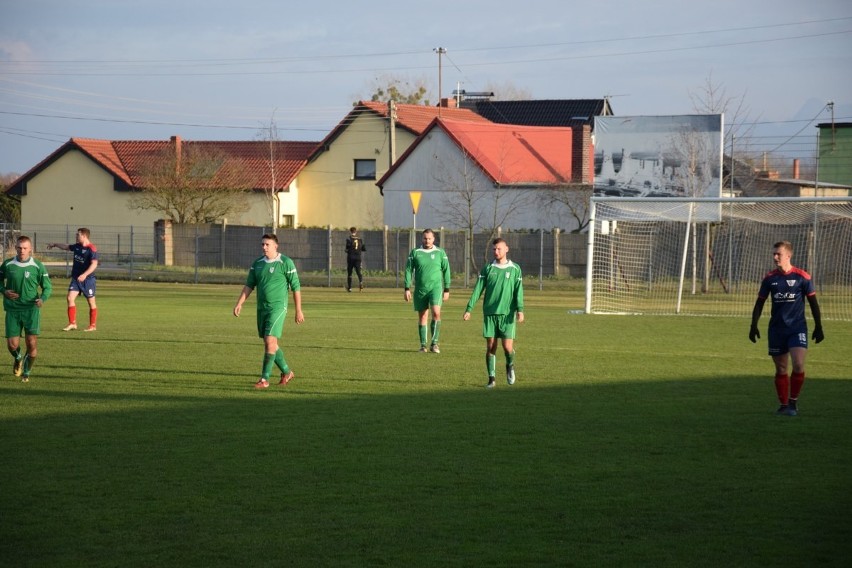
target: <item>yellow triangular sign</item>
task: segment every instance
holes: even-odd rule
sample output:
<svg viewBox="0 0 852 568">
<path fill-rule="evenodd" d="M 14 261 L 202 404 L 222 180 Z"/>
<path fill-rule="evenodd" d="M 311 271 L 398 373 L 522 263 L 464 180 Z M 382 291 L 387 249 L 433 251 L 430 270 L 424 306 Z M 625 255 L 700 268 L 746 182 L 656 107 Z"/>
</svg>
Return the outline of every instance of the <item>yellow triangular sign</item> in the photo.
<svg viewBox="0 0 852 568">
<path fill-rule="evenodd" d="M 410 191 L 409 193 L 412 206 L 413 214 L 417 214 L 418 209 L 422 193 L 421 191 Z"/>
</svg>

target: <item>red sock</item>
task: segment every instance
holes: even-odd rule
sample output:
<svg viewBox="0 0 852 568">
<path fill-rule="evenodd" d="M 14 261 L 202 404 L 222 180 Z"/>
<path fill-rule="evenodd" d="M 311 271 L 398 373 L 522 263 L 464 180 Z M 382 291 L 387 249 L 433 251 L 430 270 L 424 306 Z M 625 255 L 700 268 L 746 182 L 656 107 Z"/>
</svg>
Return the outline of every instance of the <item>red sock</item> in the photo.
<svg viewBox="0 0 852 568">
<path fill-rule="evenodd" d="M 90 326 L 94 327 L 95 325 L 96 327 L 97 313 L 97 308 L 90 308 L 89 314 Z"/>
<path fill-rule="evenodd" d="M 789 376 L 786 374 L 780 374 L 775 376 L 775 386 L 778 398 L 782 405 L 787 405 L 789 401 L 789 385 L 790 387 Z"/>
<path fill-rule="evenodd" d="M 67 309 L 68 318 L 69 324 L 76 324 L 76 306 L 69 306 Z"/>
<path fill-rule="evenodd" d="M 791 387 L 790 398 L 794 399 L 798 399 L 800 393 L 802 389 L 805 378 L 804 372 L 798 373 L 794 372 L 791 376 Z"/>
</svg>

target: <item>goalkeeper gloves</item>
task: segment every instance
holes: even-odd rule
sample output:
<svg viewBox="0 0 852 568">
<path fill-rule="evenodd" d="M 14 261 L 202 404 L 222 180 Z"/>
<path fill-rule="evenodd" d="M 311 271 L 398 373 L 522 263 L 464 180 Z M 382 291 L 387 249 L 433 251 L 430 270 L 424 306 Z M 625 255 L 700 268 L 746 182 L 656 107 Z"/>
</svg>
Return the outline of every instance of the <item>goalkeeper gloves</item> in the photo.
<svg viewBox="0 0 852 568">
<path fill-rule="evenodd" d="M 819 326 L 814 329 L 812 336 L 812 338 L 816 343 L 820 343 L 824 338 L 824 335 L 823 330 L 821 326 Z"/>
<path fill-rule="evenodd" d="M 757 326 L 752 325 L 750 329 L 749 334 L 749 338 L 752 343 L 756 343 L 757 339 L 760 338 L 760 334 L 758 329 Z M 815 332 L 813 333 L 816 333 L 816 329 Z"/>
</svg>

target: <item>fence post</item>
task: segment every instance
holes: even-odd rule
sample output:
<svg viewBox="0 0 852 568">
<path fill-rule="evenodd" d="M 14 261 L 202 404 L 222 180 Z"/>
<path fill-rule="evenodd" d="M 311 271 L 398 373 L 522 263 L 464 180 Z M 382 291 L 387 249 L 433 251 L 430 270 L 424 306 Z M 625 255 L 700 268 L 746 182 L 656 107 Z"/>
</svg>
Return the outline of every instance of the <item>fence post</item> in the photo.
<svg viewBox="0 0 852 568">
<path fill-rule="evenodd" d="M 400 229 L 397 229 L 396 234 L 396 241 L 395 260 L 396 264 L 395 273 L 395 287 L 398 288 L 399 286 L 399 274 L 400 270 L 399 263 L 400 256 L 399 252 L 400 236 Z"/>
<path fill-rule="evenodd" d="M 465 288 L 469 287 L 471 257 L 472 239 L 472 233 L 470 228 L 465 230 L 464 259 L 464 282 Z"/>
<path fill-rule="evenodd" d="M 194 258 L 195 256 L 194 279 L 194 283 L 197 284 L 199 283 L 199 277 L 198 273 L 199 263 L 199 237 L 198 226 L 196 223 L 195 228 L 195 251 Z"/>
<path fill-rule="evenodd" d="M 332 225 L 328 225 L 327 250 L 327 287 L 331 288 L 332 284 Z"/>
<path fill-rule="evenodd" d="M 539 291 L 543 290 L 543 274 L 544 252 L 544 233 L 543 229 L 540 229 L 540 240 L 539 275 Z"/>
<path fill-rule="evenodd" d="M 382 270 L 386 273 L 389 269 L 388 248 L 389 244 L 388 225 L 384 225 L 382 236 L 383 242 L 383 259 Z"/>
<path fill-rule="evenodd" d="M 134 274 L 134 226 L 130 225 L 130 245 L 129 272 L 129 276 L 131 280 L 133 280 Z"/>
<path fill-rule="evenodd" d="M 555 227 L 552 231 L 553 237 L 553 272 L 554 276 L 558 277 L 559 276 L 561 260 L 560 245 L 560 229 Z"/>
</svg>

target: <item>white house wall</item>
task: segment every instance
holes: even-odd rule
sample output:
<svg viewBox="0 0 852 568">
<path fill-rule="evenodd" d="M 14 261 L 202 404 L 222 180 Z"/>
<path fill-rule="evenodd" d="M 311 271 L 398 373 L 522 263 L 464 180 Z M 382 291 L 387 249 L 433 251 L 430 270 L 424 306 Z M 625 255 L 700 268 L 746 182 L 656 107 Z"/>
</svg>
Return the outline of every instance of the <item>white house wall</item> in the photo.
<svg viewBox="0 0 852 568">
<path fill-rule="evenodd" d="M 477 228 L 492 228 L 494 224 L 496 202 L 498 223 L 504 230 L 549 229 L 560 226 L 559 220 L 552 218 L 538 200 L 538 191 L 529 189 L 497 188 L 478 166 L 465 157 L 456 144 L 440 128 L 434 128 L 405 159 L 383 186 L 385 222 L 389 227 L 411 227 L 414 221 L 409 193 L 419 190 L 422 194 L 416 218 L 417 229 L 443 227 L 451 229 L 467 228 L 461 217 L 467 209 L 466 201 L 453 187 L 475 187 L 474 210 Z M 506 214 L 506 207 L 515 207 L 513 212 Z"/>
</svg>

